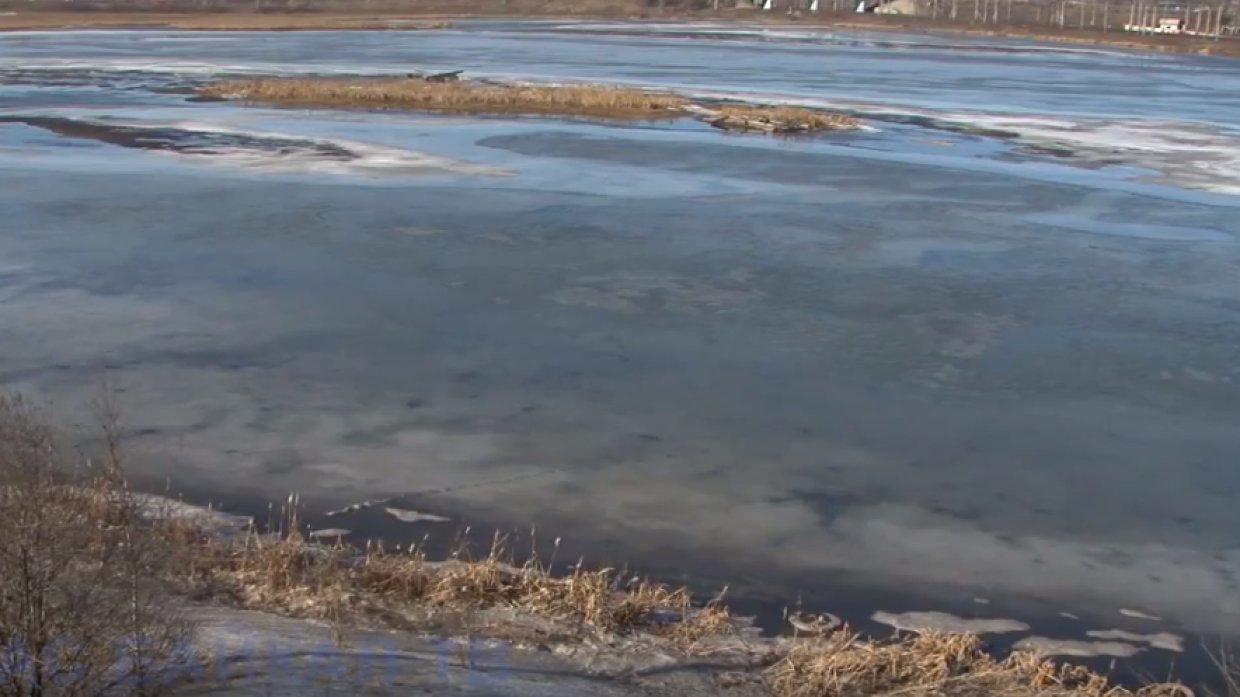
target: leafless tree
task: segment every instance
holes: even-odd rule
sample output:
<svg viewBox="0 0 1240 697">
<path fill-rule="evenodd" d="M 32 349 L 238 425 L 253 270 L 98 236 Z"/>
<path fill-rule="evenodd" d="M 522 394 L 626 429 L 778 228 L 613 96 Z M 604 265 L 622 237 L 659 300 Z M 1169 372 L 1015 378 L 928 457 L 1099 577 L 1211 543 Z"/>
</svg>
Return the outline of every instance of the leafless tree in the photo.
<svg viewBox="0 0 1240 697">
<path fill-rule="evenodd" d="M 41 412 L 20 398 L 0 395 L 0 519 L 5 521 L 5 533 L 0 536 L 0 697 L 99 697 L 118 694 L 148 696 L 167 686 L 176 667 L 189 658 L 191 631 L 177 605 L 158 583 L 176 554 L 146 519 L 140 499 L 130 494 L 121 471 L 113 431 L 108 431 L 108 452 L 98 461 L 65 466 L 53 432 Z"/>
</svg>

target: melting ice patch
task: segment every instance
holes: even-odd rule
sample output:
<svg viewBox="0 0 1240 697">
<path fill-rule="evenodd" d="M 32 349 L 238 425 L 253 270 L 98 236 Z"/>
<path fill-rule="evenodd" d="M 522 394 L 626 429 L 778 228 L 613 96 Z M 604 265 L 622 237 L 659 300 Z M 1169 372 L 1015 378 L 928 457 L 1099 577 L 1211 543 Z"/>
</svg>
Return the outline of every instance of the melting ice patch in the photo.
<svg viewBox="0 0 1240 697">
<path fill-rule="evenodd" d="M 710 89 L 684 89 L 687 94 L 698 99 L 786 105 L 842 111 L 867 120 L 870 124 L 897 123 L 980 136 L 1000 138 L 1060 153 L 1083 164 L 1123 164 L 1151 171 L 1149 179 L 1222 194 L 1240 195 L 1240 130 L 1213 124 L 1190 121 L 1062 115 L 1006 114 L 892 105 L 844 99 L 825 99 L 802 95 Z"/>
<path fill-rule="evenodd" d="M 406 149 L 347 140 L 244 130 L 202 122 L 145 122 L 79 119 L 56 116 L 3 116 L 0 123 L 20 123 L 72 138 L 86 139 L 117 146 L 170 154 L 200 161 L 277 173 L 309 173 L 384 176 L 431 174 L 498 175 L 508 173 L 501 168 L 467 163 Z"/>
<path fill-rule="evenodd" d="M 1060 117 L 1007 116 L 978 114 L 951 118 L 987 128 L 1014 132 L 1020 140 L 1032 143 L 1068 146 L 1078 156 L 1118 158 L 1137 166 L 1155 169 L 1167 179 L 1181 185 L 1240 196 L 1240 133 L 1190 122 L 1126 119 L 1072 119 Z"/>
<path fill-rule="evenodd" d="M 1014 648 L 1033 652 L 1049 656 L 1072 657 L 1100 657 L 1129 658 L 1141 652 L 1142 648 L 1128 643 L 1109 641 L 1088 641 L 1035 636 L 1022 639 L 1015 644 Z"/>
<path fill-rule="evenodd" d="M 1124 630 L 1113 629 L 1111 630 L 1091 630 L 1086 633 L 1090 638 L 1108 641 L 1122 641 L 1139 644 L 1144 643 L 1151 647 L 1179 653 L 1184 653 L 1184 637 L 1167 632 L 1161 632 L 1149 634 L 1136 633 Z"/>
<path fill-rule="evenodd" d="M 1029 631 L 1030 626 L 1022 622 L 1005 618 L 966 618 L 939 611 L 918 611 L 898 613 L 879 611 L 873 614 L 871 618 L 875 622 L 893 627 L 898 630 L 918 633 L 927 632 L 946 632 L 982 634 L 998 634 Z"/>
</svg>

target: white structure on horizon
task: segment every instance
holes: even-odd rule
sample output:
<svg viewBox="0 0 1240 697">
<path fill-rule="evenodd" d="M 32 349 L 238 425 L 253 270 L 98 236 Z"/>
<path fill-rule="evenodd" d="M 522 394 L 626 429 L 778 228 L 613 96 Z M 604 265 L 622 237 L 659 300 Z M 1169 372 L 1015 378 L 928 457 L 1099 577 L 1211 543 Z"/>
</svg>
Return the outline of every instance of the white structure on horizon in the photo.
<svg viewBox="0 0 1240 697">
<path fill-rule="evenodd" d="M 1157 20 L 1156 24 L 1151 25 L 1133 24 L 1126 24 L 1124 27 L 1125 31 L 1146 33 L 1165 34 L 1175 34 L 1196 33 L 1194 32 L 1189 32 L 1183 19 L 1179 18 L 1168 18 L 1164 17 Z"/>
</svg>

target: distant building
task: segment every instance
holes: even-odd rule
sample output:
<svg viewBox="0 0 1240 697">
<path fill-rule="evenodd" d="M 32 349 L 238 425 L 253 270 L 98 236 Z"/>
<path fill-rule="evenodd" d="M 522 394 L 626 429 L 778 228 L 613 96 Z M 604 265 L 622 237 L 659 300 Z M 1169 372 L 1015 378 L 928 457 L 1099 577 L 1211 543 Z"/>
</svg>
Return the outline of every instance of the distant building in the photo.
<svg viewBox="0 0 1240 697">
<path fill-rule="evenodd" d="M 919 14 L 919 4 L 918 0 L 892 0 L 878 6 L 873 10 L 877 14 L 902 15 L 912 15 L 914 16 Z"/>
<path fill-rule="evenodd" d="M 1123 28 L 1127 31 L 1145 33 L 1168 34 L 1182 34 L 1187 32 L 1187 27 L 1183 19 L 1179 18 L 1163 17 L 1158 19 L 1153 25 L 1137 24 L 1126 24 Z"/>
<path fill-rule="evenodd" d="M 1158 24 L 1155 30 L 1158 33 L 1183 33 L 1185 29 L 1184 20 L 1179 18 L 1167 18 L 1165 17 L 1158 20 Z"/>
<path fill-rule="evenodd" d="M 859 0 L 856 9 L 856 13 L 871 13 L 880 14 L 916 16 L 927 13 L 923 0 Z"/>
</svg>

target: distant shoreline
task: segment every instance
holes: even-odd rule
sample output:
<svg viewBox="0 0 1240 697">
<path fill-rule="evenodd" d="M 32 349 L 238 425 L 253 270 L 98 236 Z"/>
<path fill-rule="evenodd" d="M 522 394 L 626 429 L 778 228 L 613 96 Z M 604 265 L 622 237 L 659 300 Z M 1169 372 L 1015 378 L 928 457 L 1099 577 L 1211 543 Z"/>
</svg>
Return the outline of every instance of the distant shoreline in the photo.
<svg viewBox="0 0 1240 697">
<path fill-rule="evenodd" d="M 990 25 L 900 16 L 883 16 L 825 12 L 820 15 L 789 16 L 781 12 L 766 14 L 750 10 L 709 12 L 632 14 L 600 12 L 577 13 L 520 11 L 508 13 L 482 12 L 476 14 L 455 12 L 163 12 L 149 11 L 115 12 L 94 11 L 14 12 L 0 15 L 0 32 L 13 31 L 125 28 L 138 29 L 172 29 L 198 31 L 311 31 L 344 30 L 411 31 L 450 28 L 452 20 L 589 19 L 616 20 L 645 20 L 676 23 L 702 21 L 878 31 L 896 31 L 934 35 L 985 36 L 1114 47 L 1123 49 L 1219 56 L 1240 56 L 1240 38 L 1163 35 L 1142 35 L 1093 29 L 1083 30 L 1024 24 Z"/>
</svg>

